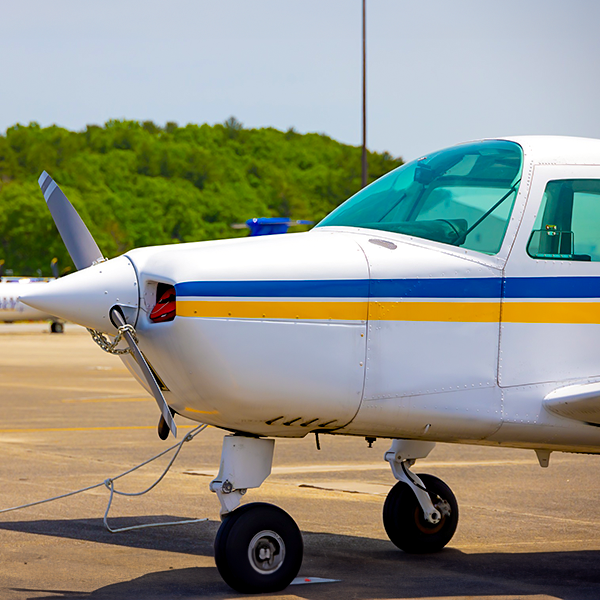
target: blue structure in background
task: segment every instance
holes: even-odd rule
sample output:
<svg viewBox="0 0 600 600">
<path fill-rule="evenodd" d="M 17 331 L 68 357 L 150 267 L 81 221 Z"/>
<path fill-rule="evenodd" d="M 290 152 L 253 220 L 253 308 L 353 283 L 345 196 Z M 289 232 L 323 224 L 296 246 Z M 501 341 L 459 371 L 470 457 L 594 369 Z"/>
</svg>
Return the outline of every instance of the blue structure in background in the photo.
<svg viewBox="0 0 600 600">
<path fill-rule="evenodd" d="M 307 220 L 291 220 L 290 218 L 276 217 L 274 218 L 252 218 L 247 220 L 245 225 L 250 229 L 250 236 L 269 235 L 287 233 L 289 227 L 295 225 L 310 225 L 314 222 Z"/>
</svg>

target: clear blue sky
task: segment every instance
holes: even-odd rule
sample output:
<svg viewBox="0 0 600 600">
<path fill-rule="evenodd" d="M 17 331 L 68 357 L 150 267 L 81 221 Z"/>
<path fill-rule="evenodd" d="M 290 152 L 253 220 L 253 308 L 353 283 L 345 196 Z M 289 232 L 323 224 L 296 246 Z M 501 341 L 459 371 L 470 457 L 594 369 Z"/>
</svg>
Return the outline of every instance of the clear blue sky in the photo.
<svg viewBox="0 0 600 600">
<path fill-rule="evenodd" d="M 348 144 L 361 144 L 361 0 L 131 0 L 88 2 L 80 0 L 3 2 L 0 41 L 0 132 L 16 123 L 56 124 L 76 130 L 114 118 L 215 124 L 233 115 L 247 127 L 294 128 L 301 132 L 321 132 Z M 498 2 L 469 0 L 413 2 L 398 0 L 367 0 L 368 72 L 368 147 L 411 159 L 429 151 L 473 138 L 517 134 L 558 134 L 600 137 L 599 101 L 600 97 L 600 3 L 587 0 L 554 1 L 505 0 Z"/>
</svg>

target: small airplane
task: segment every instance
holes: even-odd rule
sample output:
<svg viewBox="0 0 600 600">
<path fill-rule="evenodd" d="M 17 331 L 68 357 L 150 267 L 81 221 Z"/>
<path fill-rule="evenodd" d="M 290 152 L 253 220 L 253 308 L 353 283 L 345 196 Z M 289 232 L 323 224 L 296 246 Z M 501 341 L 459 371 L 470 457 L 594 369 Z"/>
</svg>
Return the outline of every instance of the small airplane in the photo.
<svg viewBox="0 0 600 600">
<path fill-rule="evenodd" d="M 51 278 L 38 277 L 4 276 L 4 261 L 0 261 L 0 322 L 11 323 L 17 321 L 51 321 L 50 330 L 53 333 L 62 333 L 64 330 L 64 323 L 59 319 L 50 314 L 38 310 L 22 303 L 19 298 L 23 290 L 23 285 L 34 286 L 27 289 L 32 291 L 35 286 L 45 285 Z M 53 259 L 51 263 L 54 278 L 58 278 L 57 259 Z"/>
<path fill-rule="evenodd" d="M 177 435 L 174 414 L 230 431 L 224 438 L 219 474 L 209 485 L 220 501 L 222 522 L 215 541 L 215 562 L 224 580 L 238 592 L 268 592 L 284 589 L 299 572 L 303 551 L 302 535 L 292 517 L 276 506 L 263 503 L 239 504 L 248 489 L 259 487 L 271 472 L 274 438 L 330 434 L 392 439 L 385 456 L 397 481 L 383 507 L 383 522 L 391 542 L 408 553 L 436 552 L 450 542 L 460 514 L 453 491 L 437 477 L 413 473 L 414 462 L 427 456 L 437 441 L 533 449 L 542 467 L 548 467 L 551 451 L 600 454 L 600 139 L 528 136 L 475 141 L 432 153 L 401 166 L 357 193 L 306 233 L 139 248 L 107 261 L 68 200 L 45 171 L 39 180 L 45 199 L 78 271 L 34 289 L 25 286 L 21 298 L 27 304 L 90 328 L 98 336 L 121 336 L 131 351 L 122 357 L 129 370 L 155 398 L 160 408 L 159 436 Z"/>
</svg>

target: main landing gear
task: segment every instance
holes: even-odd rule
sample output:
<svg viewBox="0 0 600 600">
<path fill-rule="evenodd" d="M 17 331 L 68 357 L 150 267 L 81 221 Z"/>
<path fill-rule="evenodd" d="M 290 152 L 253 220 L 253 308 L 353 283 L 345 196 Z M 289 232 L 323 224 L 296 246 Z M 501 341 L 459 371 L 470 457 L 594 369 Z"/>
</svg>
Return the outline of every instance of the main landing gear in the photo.
<svg viewBox="0 0 600 600">
<path fill-rule="evenodd" d="M 303 543 L 301 534 L 294 520 L 283 510 L 270 504 L 255 503 L 239 506 L 248 488 L 258 488 L 271 473 L 274 445 L 274 440 L 227 434 L 224 438 L 219 474 L 209 485 L 220 501 L 222 522 L 214 543 L 216 565 L 225 582 L 240 593 L 264 593 L 280 591 L 289 585 L 299 572 L 303 555 Z M 385 529 L 391 541 L 402 550 L 412 553 L 438 552 L 450 541 L 456 529 L 458 518 L 458 506 L 453 493 L 445 483 L 431 475 L 416 476 L 410 470 L 416 459 L 426 457 L 436 444 L 425 442 L 394 440 L 390 449 L 385 455 L 398 482 L 390 491 L 384 504 L 383 517 Z"/>
<path fill-rule="evenodd" d="M 57 320 L 53 320 L 51 323 L 51 328 L 50 326 L 51 333 L 63 333 L 64 331 L 64 323 L 61 321 Z"/>
<path fill-rule="evenodd" d="M 435 443 L 403 440 L 394 440 L 390 449 L 385 456 L 392 468 L 394 475 L 399 481 L 390 491 L 385 502 L 383 512 L 383 521 L 386 532 L 391 541 L 399 548 L 409 553 L 428 553 L 440 551 L 452 538 L 456 530 L 459 515 L 457 501 L 452 491 L 443 481 L 432 475 L 415 475 L 410 470 L 416 459 L 427 457 Z"/>
</svg>

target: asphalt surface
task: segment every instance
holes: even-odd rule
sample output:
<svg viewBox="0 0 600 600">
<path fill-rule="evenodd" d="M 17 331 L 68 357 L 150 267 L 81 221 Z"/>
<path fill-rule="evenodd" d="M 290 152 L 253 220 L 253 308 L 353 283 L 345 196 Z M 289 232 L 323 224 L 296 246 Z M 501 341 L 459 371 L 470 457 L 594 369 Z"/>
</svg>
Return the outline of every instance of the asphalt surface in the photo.
<svg viewBox="0 0 600 600">
<path fill-rule="evenodd" d="M 304 536 L 305 552 L 301 578 L 331 578 L 338 582 L 296 585 L 269 597 L 317 599 L 434 598 L 537 599 L 558 598 L 568 600 L 600 598 L 600 457 L 554 454 L 549 469 L 539 468 L 534 452 L 440 444 L 414 471 L 438 475 L 455 491 L 460 507 L 459 529 L 447 548 L 434 556 L 405 555 L 388 541 L 380 518 L 385 495 L 395 481 L 382 457 L 390 442 L 378 439 L 370 450 L 363 439 L 322 436 L 319 452 L 312 436 L 303 440 L 277 440 L 273 473 L 260 489 L 250 490 L 244 500 L 277 503 L 295 518 Z M 218 467 L 223 432 L 210 428 L 185 445 L 170 472 L 158 486 L 145 496 L 115 498 L 108 521 L 111 527 L 206 517 L 206 522 L 112 534 L 104 529 L 103 518 L 110 493 L 102 486 L 79 495 L 14 512 L 0 514 L 0 599 L 142 599 L 241 598 L 221 580 L 214 563 L 212 545 L 219 523 L 219 503 L 207 486 Z M 0 455 L 0 509 L 23 504 L 99 483 L 129 469 L 172 445 L 157 438 L 158 408 L 130 376 L 118 359 L 101 351 L 82 328 L 67 325 L 65 334 L 49 334 L 47 324 L 0 325 Z M 166 456 L 115 483 L 118 489 L 134 492 L 145 489 L 159 476 L 169 460 Z M 182 433 L 190 431 L 194 424 L 177 417 Z"/>
</svg>

